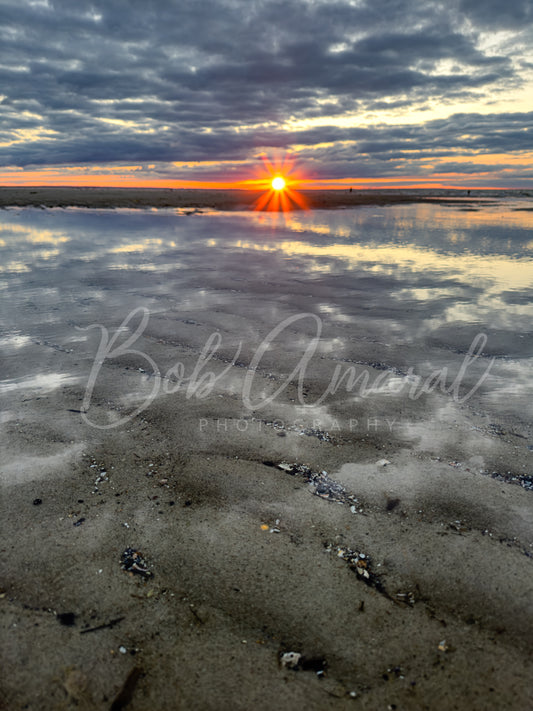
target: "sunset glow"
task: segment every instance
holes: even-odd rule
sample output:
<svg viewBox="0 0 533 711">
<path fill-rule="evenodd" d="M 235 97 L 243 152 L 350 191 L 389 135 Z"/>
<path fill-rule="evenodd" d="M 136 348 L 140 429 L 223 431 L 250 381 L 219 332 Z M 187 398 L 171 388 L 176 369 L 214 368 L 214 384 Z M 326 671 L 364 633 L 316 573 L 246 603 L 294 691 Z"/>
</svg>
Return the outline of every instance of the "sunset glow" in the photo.
<svg viewBox="0 0 533 711">
<path fill-rule="evenodd" d="M 533 66 L 530 60 L 531 28 L 528 0 L 483 3 L 479 0 L 432 4 L 432 12 L 422 12 L 414 0 L 398 0 L 385 14 L 370 0 L 335 2 L 286 0 L 289 25 L 262 0 L 242 7 L 242 17 L 227 0 L 209 4 L 217 41 L 211 42 L 197 27 L 195 3 L 183 7 L 159 0 L 147 22 L 145 3 L 133 4 L 128 27 L 146 27 L 146 44 L 159 49 L 151 57 L 122 24 L 120 3 L 97 1 L 94 12 L 50 0 L 28 0 L 22 13 L 16 0 L 4 0 L 0 105 L 3 129 L 0 139 L 0 186 L 73 186 L 275 190 L 286 194 L 288 189 L 471 188 L 514 188 L 530 190 L 533 107 Z M 271 158 L 274 173 L 256 175 L 265 155 L 286 155 L 278 162 Z M 303 37 L 312 38 L 312 51 L 304 62 L 297 49 Z M 239 44 L 227 40 L 235 31 L 236 13 L 242 25 Z M 296 155 L 302 175 L 290 169 Z M 286 180 L 283 189 L 271 183 L 277 177 Z M 264 28 L 259 42 L 253 28 Z"/>
<path fill-rule="evenodd" d="M 283 154 L 277 153 L 270 157 L 261 153 L 261 163 L 256 171 L 257 179 L 253 181 L 254 186 L 265 191 L 255 203 L 254 209 L 259 211 L 280 212 L 284 213 L 297 209 L 307 209 L 307 204 L 303 196 L 297 189 L 308 178 L 297 166 L 295 154 L 287 152 Z"/>
</svg>

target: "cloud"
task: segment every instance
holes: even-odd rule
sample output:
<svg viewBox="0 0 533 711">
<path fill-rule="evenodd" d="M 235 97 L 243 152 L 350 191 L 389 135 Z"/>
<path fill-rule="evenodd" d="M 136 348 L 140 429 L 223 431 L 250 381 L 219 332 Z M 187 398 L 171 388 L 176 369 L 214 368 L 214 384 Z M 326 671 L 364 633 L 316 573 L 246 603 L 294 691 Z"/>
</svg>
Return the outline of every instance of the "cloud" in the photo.
<svg viewBox="0 0 533 711">
<path fill-rule="evenodd" d="M 260 152 L 297 146 L 319 176 L 352 177 L 354 160 L 374 174 L 395 172 L 406 151 L 420 150 L 419 158 L 455 153 L 526 151 L 531 140 L 531 112 L 488 112 L 487 107 L 532 79 L 526 49 L 532 38 L 530 2 L 515 1 L 437 0 L 421 4 L 411 0 L 318 1 L 314 0 L 183 0 L 101 0 L 73 3 L 68 0 L 4 1 L 0 64 L 0 113 L 4 127 L 0 135 L 1 164 L 20 167 L 70 164 L 203 162 L 251 160 Z M 436 107 L 451 107 L 445 120 L 435 120 Z M 470 114 L 452 111 L 464 103 L 475 107 Z M 411 111 L 421 112 L 420 120 L 411 126 Z M 322 143 L 331 143 L 335 149 L 321 150 Z M 416 163 L 411 154 L 409 169 Z"/>
<path fill-rule="evenodd" d="M 507 0 L 502 3 L 501 0 L 461 0 L 459 7 L 460 11 L 479 26 L 503 29 L 522 27 L 526 24 L 533 21 L 533 8 L 529 0 Z"/>
</svg>

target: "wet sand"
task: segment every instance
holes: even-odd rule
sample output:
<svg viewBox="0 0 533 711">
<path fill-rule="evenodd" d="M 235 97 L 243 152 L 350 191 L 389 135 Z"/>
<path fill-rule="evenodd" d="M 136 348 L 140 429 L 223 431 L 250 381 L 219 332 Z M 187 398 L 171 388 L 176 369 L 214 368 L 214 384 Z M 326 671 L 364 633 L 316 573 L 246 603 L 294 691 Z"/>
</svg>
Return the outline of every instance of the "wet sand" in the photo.
<svg viewBox="0 0 533 711">
<path fill-rule="evenodd" d="M 252 209 L 263 192 L 255 190 L 220 190 L 137 188 L 8 187 L 0 187 L 0 207 L 24 206 L 51 207 L 128 208 L 193 208 L 224 210 Z M 298 193 L 304 198 L 306 206 L 311 209 L 326 209 L 364 205 L 382 205 L 417 202 L 451 202 L 468 198 L 468 202 L 478 202 L 475 197 L 465 190 L 446 190 L 444 195 L 426 195 L 412 191 L 398 191 L 356 190 L 352 192 L 345 190 L 305 190 Z M 298 203 L 292 202 L 292 208 L 299 209 Z"/>
<path fill-rule="evenodd" d="M 531 465 L 533 442 L 528 379 L 532 330 L 492 321 L 483 324 L 490 336 L 482 356 L 468 369 L 461 388 L 468 393 L 496 356 L 493 384 L 503 387 L 522 380 L 522 397 L 482 388 L 463 404 L 438 391 L 414 399 L 377 390 L 371 398 L 339 390 L 312 407 L 325 394 L 337 367 L 404 379 L 407 366 L 426 374 L 438 364 L 456 373 L 480 324 L 437 326 L 443 305 L 475 297 L 480 281 L 439 276 L 427 266 L 383 277 L 375 264 L 349 263 L 355 246 L 320 257 L 325 222 L 240 224 L 241 217 L 162 216 L 163 224 L 104 211 L 83 222 L 69 211 L 6 211 L 3 235 L 12 248 L 10 271 L 4 273 L 2 408 L 2 694 L 5 709 L 377 709 L 525 709 L 532 706 L 533 564 Z M 324 328 L 299 393 L 296 365 L 314 335 L 318 316 Z M 123 337 L 123 351 L 94 366 L 103 331 Z M 454 288 L 453 294 L 423 303 L 405 294 L 406 283 L 413 289 Z M 140 552 L 136 569 L 124 570 L 122 555 L 129 547 Z M 128 346 L 144 311 L 128 322 L 123 319 L 135 308 L 149 311 L 149 319 Z M 297 669 L 282 666 L 283 653 L 302 654 Z M 205 344 L 218 332 L 220 348 L 206 360 Z M 276 323 L 307 313 L 272 337 Z M 266 338 L 271 344 L 258 362 L 256 353 Z M 88 399 L 91 371 L 96 377 Z"/>
</svg>

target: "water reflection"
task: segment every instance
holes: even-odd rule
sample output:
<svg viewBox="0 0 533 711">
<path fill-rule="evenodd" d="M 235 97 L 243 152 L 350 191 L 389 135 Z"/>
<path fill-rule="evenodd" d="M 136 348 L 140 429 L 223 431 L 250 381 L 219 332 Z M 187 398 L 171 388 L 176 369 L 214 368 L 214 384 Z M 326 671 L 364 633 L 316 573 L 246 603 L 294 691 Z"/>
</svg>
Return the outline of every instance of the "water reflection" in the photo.
<svg viewBox="0 0 533 711">
<path fill-rule="evenodd" d="M 495 391 L 508 392 L 519 386 L 525 394 L 531 369 L 533 300 L 532 231 L 533 213 L 491 204 L 476 211 L 437 205 L 412 205 L 278 214 L 256 213 L 185 214 L 181 211 L 4 210 L 0 216 L 1 286 L 7 296 L 2 310 L 3 350 L 14 359 L 38 343 L 46 347 L 24 376 L 11 358 L 6 363 L 4 391 L 31 387 L 50 389 L 75 383 L 82 376 L 57 367 L 57 357 L 71 352 L 72 343 L 91 351 L 74 327 L 100 322 L 116 328 L 130 310 L 142 304 L 156 316 L 150 337 L 154 343 L 168 339 L 169 327 L 180 331 L 175 342 L 198 349 L 212 330 L 223 332 L 230 359 L 239 340 L 252 351 L 268 331 L 288 315 L 304 311 L 319 315 L 324 324 L 319 353 L 361 363 L 372 343 L 383 349 L 383 359 L 400 372 L 407 361 L 424 352 L 429 369 L 448 352 L 465 352 L 478 331 L 489 333 L 487 353 L 520 360 L 495 377 Z M 283 348 L 297 355 L 300 342 L 295 334 L 294 343 L 286 342 Z M 518 386 L 507 383 L 513 375 Z"/>
<path fill-rule="evenodd" d="M 237 281 L 269 283 L 281 294 L 295 279 L 316 280 L 333 290 L 338 287 L 352 293 L 381 291 L 407 306 L 411 303 L 430 305 L 443 300 L 448 303 L 446 319 L 479 322 L 486 311 L 506 312 L 507 328 L 513 328 L 513 313 L 520 321 L 530 313 L 533 279 L 531 266 L 533 213 L 490 207 L 474 212 L 443 206 L 423 204 L 347 210 L 278 214 L 230 214 L 185 216 L 171 211 L 132 211 L 34 210 L 4 211 L 0 226 L 1 271 L 5 275 L 20 275 L 27 288 L 36 276 L 50 284 L 50 274 L 42 275 L 42 270 L 58 270 L 59 284 L 79 281 L 87 288 L 97 282 L 112 289 L 112 270 L 128 270 L 144 274 L 139 280 L 155 285 L 146 275 L 166 275 L 162 287 L 170 295 L 185 282 L 209 287 L 212 280 L 226 279 L 226 288 Z M 337 312 L 345 309 L 333 300 Z"/>
<path fill-rule="evenodd" d="M 5 393 L 17 390 L 38 390 L 42 392 L 50 392 L 58 388 L 77 382 L 78 379 L 68 374 L 62 373 L 49 373 L 47 374 L 41 374 L 33 376 L 13 379 L 7 379 L 0 382 L 0 392 Z"/>
</svg>

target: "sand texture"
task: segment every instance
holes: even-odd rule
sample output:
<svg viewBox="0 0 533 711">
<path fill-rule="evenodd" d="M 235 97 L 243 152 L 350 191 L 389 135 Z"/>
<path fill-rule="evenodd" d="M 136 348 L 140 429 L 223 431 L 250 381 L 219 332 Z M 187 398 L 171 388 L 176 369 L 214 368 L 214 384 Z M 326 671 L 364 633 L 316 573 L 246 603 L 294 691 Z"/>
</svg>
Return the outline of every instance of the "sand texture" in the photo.
<svg viewBox="0 0 533 711">
<path fill-rule="evenodd" d="M 2 415 L 2 707 L 8 711 L 73 709 L 280 711 L 341 709 L 524 710 L 533 707 L 533 521 L 531 463 L 533 445 L 528 378 L 532 341 L 531 327 L 505 329 L 504 319 L 484 325 L 489 337 L 482 356 L 467 370 L 462 387 L 468 393 L 495 357 L 491 379 L 463 404 L 443 392 L 429 391 L 416 399 L 387 393 L 384 381 L 370 398 L 340 387 L 321 401 L 337 368 L 403 379 L 409 366 L 425 375 L 440 366 L 456 373 L 480 324 L 440 322 L 443 306 L 480 298 L 481 280 L 441 257 L 417 267 L 403 242 L 382 249 L 371 241 L 372 212 L 360 224 L 355 209 L 341 223 L 311 216 L 282 225 L 244 215 L 122 214 L 118 212 L 23 210 L 0 213 L 7 253 L 4 264 Z M 147 192 L 79 191 L 79 204 L 144 204 Z M 153 204 L 212 207 L 236 203 L 233 198 L 159 193 Z M 321 318 L 320 342 L 300 386 L 297 366 Z M 93 370 L 104 332 L 124 346 Z M 345 244 L 348 229 L 368 236 L 369 266 L 364 267 L 358 244 Z M 42 189 L 26 199 L 59 205 L 60 191 Z M 296 669 L 282 664 L 284 653 L 302 654 Z M 257 350 L 266 337 L 272 344 L 257 361 Z M 281 332 L 271 335 L 277 323 L 293 318 Z M 521 400 L 509 383 L 521 382 Z M 211 337 L 219 349 L 205 351 Z M 402 213 L 403 228 L 414 213 Z"/>
</svg>

